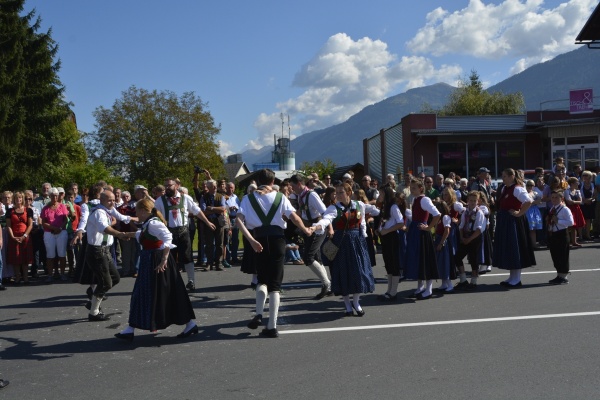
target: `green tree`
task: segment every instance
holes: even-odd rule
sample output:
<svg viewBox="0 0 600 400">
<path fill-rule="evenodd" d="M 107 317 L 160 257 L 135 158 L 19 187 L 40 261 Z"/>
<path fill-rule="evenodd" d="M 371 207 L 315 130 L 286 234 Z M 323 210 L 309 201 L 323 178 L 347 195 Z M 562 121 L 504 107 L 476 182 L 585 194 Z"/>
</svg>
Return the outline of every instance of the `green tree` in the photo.
<svg viewBox="0 0 600 400">
<path fill-rule="evenodd" d="M 123 92 L 121 98 L 116 100 L 110 109 L 99 107 L 94 112 L 97 131 L 91 134 L 91 142 L 88 149 L 94 157 L 103 161 L 113 174 L 122 176 L 129 184 L 143 182 L 153 185 L 162 183 L 165 177 L 179 177 L 187 187 L 190 183 L 193 175 L 193 166 L 197 165 L 210 171 L 212 176 L 225 176 L 223 162 L 218 153 L 216 138 L 220 130 L 220 126 L 215 126 L 213 118 L 206 109 L 207 105 L 191 91 L 179 96 L 170 91 L 150 91 L 132 86 Z"/>
<path fill-rule="evenodd" d="M 476 71 L 472 70 L 470 76 L 461 80 L 457 89 L 451 94 L 448 103 L 437 113 L 443 116 L 466 115 L 489 115 L 518 114 L 524 112 L 525 102 L 522 94 L 519 92 L 511 94 L 504 94 L 500 92 L 495 92 L 491 93 L 485 90 Z"/>
<path fill-rule="evenodd" d="M 51 30 L 39 33 L 41 18 L 35 16 L 35 10 L 20 16 L 24 8 L 24 0 L 1 0 L 0 5 L 0 172 L 0 187 L 19 188 L 33 185 L 44 179 L 48 168 L 52 168 L 57 158 L 63 159 L 65 149 L 71 153 L 84 150 L 81 146 L 77 149 L 78 136 L 72 134 L 73 128 L 66 122 L 70 114 L 68 105 L 63 98 L 64 88 L 58 77 L 60 61 L 54 61 L 59 47 L 51 38 Z"/>
<path fill-rule="evenodd" d="M 314 172 L 318 174 L 320 180 L 324 174 L 332 174 L 336 168 L 336 164 L 332 160 L 327 158 L 322 161 L 316 161 L 311 163 L 306 161 L 301 164 L 300 168 L 297 172 L 307 176 Z"/>
</svg>

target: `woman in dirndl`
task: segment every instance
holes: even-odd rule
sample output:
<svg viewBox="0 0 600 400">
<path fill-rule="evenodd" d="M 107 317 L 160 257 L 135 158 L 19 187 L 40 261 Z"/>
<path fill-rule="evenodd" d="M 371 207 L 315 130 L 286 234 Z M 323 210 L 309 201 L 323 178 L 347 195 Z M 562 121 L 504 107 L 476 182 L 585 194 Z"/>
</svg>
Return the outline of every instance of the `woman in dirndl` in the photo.
<svg viewBox="0 0 600 400">
<path fill-rule="evenodd" d="M 414 196 L 412 207 L 412 220 L 409 227 L 407 238 L 407 253 L 405 271 L 405 275 L 407 279 L 418 280 L 417 288 L 414 294 L 417 300 L 424 300 L 432 297 L 432 292 L 433 280 L 439 279 L 436 257 L 432 234 L 432 229 L 436 227 L 441 215 L 430 199 L 424 195 L 424 185 L 422 181 L 415 179 L 410 184 L 411 195 Z M 430 221 L 430 214 L 433 218 Z"/>
<path fill-rule="evenodd" d="M 127 233 L 130 238 L 136 237 L 141 246 L 140 263 L 138 275 L 134 287 L 131 298 L 128 326 L 120 333 L 114 334 L 117 338 L 129 341 L 133 341 L 135 328 L 152 331 L 164 329 L 173 324 L 185 326 L 184 330 L 176 336 L 183 339 L 198 332 L 198 328 L 194 320 L 195 316 L 185 285 L 178 271 L 177 264 L 170 253 L 171 249 L 175 247 L 172 243 L 172 236 L 161 213 L 154 208 L 154 202 L 148 198 L 136 202 L 136 214 L 140 221 L 144 221 L 140 231 Z"/>
<path fill-rule="evenodd" d="M 362 317 L 365 313 L 359 302 L 361 293 L 372 293 L 376 287 L 366 241 L 365 204 L 360 201 L 351 201 L 352 188 L 349 184 L 345 183 L 336 186 L 336 203 L 327 208 L 321 220 L 315 224 L 315 231 L 320 232 L 325 230 L 329 224 L 333 225 L 334 233 L 332 241 L 338 248 L 335 258 L 330 260 L 331 282 L 331 288 L 334 294 L 343 296 L 346 316 L 353 316 L 355 311 L 357 316 Z M 373 216 L 378 215 L 377 209 L 373 208 L 369 211 Z M 350 302 L 350 295 L 354 296 Z"/>
<path fill-rule="evenodd" d="M 509 278 L 499 283 L 506 288 L 521 287 L 521 272 L 523 268 L 527 268 L 536 264 L 535 257 L 525 214 L 531 205 L 532 200 L 523 186 L 523 181 L 521 177 L 517 177 L 515 170 L 509 168 L 502 171 L 502 178 L 504 185 L 500 194 L 498 208 L 494 238 L 493 255 L 493 267 L 510 271 Z"/>
</svg>

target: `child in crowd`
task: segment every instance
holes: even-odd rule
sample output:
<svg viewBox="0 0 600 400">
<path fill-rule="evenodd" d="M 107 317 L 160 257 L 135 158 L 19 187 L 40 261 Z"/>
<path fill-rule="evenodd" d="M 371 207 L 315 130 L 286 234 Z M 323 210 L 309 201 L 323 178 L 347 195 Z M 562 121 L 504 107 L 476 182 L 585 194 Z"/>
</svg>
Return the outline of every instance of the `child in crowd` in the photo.
<svg viewBox="0 0 600 400">
<path fill-rule="evenodd" d="M 549 238 L 548 244 L 551 256 L 554 266 L 557 271 L 557 277 L 548 282 L 555 285 L 566 284 L 570 281 L 566 278 L 569 272 L 569 252 L 570 250 L 568 232 L 568 228 L 574 225 L 574 221 L 573 216 L 571 211 L 563 202 L 564 195 L 562 190 L 556 190 L 551 195 L 552 208 L 548 211 L 547 222 Z"/>
<path fill-rule="evenodd" d="M 459 227 L 459 233 L 460 237 L 457 254 L 456 253 L 455 262 L 458 268 L 460 281 L 455 287 L 456 290 L 462 290 L 473 291 L 477 289 L 477 285 L 480 257 L 482 234 L 485 229 L 485 218 L 483 213 L 477 206 L 480 196 L 479 191 L 472 191 L 468 193 L 467 202 L 467 208 L 461 217 L 461 221 Z M 466 255 L 472 268 L 471 283 L 467 282 L 463 259 Z"/>
<path fill-rule="evenodd" d="M 571 245 L 574 247 L 581 247 L 581 244 L 577 242 L 576 234 L 581 241 L 582 239 L 582 229 L 585 225 L 585 220 L 580 206 L 582 203 L 582 199 L 579 187 L 579 179 L 572 177 L 567 180 L 569 187 L 564 193 L 564 199 L 567 206 L 570 210 L 572 214 L 574 222 L 571 232 Z"/>
</svg>

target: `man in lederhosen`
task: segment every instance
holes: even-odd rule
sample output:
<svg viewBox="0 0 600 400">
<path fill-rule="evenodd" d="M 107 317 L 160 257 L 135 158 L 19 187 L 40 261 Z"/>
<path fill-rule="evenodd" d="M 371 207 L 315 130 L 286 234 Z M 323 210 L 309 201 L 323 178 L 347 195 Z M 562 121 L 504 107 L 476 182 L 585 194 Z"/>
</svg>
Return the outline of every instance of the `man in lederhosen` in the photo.
<svg viewBox="0 0 600 400">
<path fill-rule="evenodd" d="M 186 288 L 192 292 L 195 288 L 195 284 L 194 265 L 190 249 L 192 245 L 190 238 L 188 226 L 189 219 L 188 215 L 190 212 L 195 215 L 206 224 L 208 229 L 214 230 L 215 226 L 208 220 L 202 211 L 189 195 L 183 194 L 178 191 L 180 184 L 179 180 L 175 178 L 167 178 L 164 183 L 165 189 L 165 194 L 156 199 L 155 208 L 162 213 L 173 236 L 173 244 L 177 246 L 175 250 L 177 258 L 177 262 L 184 265 L 188 278 L 188 282 Z"/>
<path fill-rule="evenodd" d="M 304 226 L 310 227 L 315 223 L 319 221 L 326 209 L 319 196 L 312 190 L 308 189 L 305 185 L 305 179 L 301 176 L 296 174 L 291 176 L 289 181 L 298 203 L 298 214 L 302 219 Z M 321 262 L 321 247 L 325 239 L 326 235 L 310 235 L 304 237 L 304 250 L 302 258 L 306 266 L 310 268 L 321 281 L 321 292 L 314 297 L 318 300 L 324 297 L 333 295 L 331 288 L 331 282 L 327 275 L 326 269 Z"/>
<path fill-rule="evenodd" d="M 251 329 L 257 329 L 262 323 L 262 315 L 268 293 L 269 299 L 269 319 L 268 326 L 260 333 L 265 336 L 273 338 L 278 337 L 276 325 L 280 300 L 281 283 L 283 279 L 283 273 L 286 242 L 284 232 L 286 225 L 283 215 L 291 221 L 309 238 L 314 229 L 305 226 L 286 196 L 272 188 L 275 176 L 273 171 L 269 169 L 263 169 L 258 172 L 257 177 L 259 188 L 244 197 L 237 212 L 236 223 L 243 235 L 250 243 L 253 249 L 257 253 L 255 261 L 258 274 L 258 284 L 256 290 L 256 314 L 247 326 Z"/>
</svg>

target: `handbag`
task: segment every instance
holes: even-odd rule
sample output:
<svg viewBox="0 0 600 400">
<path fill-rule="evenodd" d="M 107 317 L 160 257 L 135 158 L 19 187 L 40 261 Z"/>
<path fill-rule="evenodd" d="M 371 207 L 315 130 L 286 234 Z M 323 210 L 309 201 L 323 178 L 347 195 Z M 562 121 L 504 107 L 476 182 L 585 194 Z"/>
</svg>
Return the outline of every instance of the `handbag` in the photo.
<svg viewBox="0 0 600 400">
<path fill-rule="evenodd" d="M 328 260 L 333 261 L 336 256 L 339 249 L 339 247 L 334 244 L 332 240 L 333 239 L 329 239 L 323 244 L 322 249 L 323 254 Z"/>
</svg>

